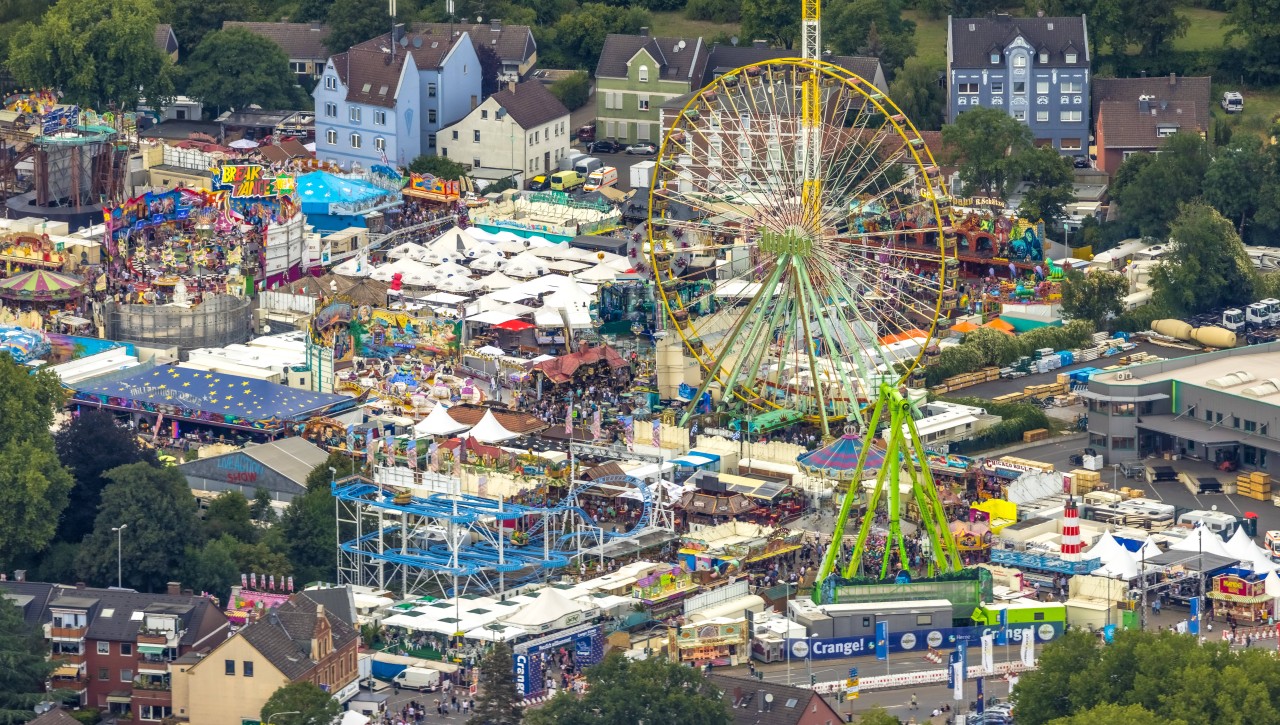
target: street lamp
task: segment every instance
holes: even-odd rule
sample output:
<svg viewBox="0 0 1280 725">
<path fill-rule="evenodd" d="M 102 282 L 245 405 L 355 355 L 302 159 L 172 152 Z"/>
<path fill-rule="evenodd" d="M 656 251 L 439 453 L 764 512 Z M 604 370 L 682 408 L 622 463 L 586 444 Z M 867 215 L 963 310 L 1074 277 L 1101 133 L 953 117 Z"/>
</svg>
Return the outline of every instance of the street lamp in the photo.
<svg viewBox="0 0 1280 725">
<path fill-rule="evenodd" d="M 285 715 L 301 714 L 301 711 L 284 711 L 280 712 L 274 713 L 268 716 L 263 725 L 269 725 L 274 717 Z"/>
<path fill-rule="evenodd" d="M 127 528 L 127 524 L 122 524 L 117 527 L 112 527 L 112 531 L 117 533 L 117 587 L 122 589 L 122 536 L 123 530 Z"/>
</svg>

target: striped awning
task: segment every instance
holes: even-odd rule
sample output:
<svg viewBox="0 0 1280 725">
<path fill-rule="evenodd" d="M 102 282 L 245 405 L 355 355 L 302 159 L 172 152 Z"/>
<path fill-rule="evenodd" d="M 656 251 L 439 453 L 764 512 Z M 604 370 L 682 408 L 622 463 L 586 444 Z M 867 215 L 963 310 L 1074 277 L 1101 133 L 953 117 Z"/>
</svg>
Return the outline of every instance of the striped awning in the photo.
<svg viewBox="0 0 1280 725">
<path fill-rule="evenodd" d="M 165 645 L 151 644 L 139 644 L 137 647 L 138 652 L 142 654 L 160 655 L 164 653 L 165 649 Z"/>
<path fill-rule="evenodd" d="M 1245 595 L 1235 594 L 1217 591 L 1210 591 L 1205 594 L 1209 598 L 1229 602 L 1251 604 L 1259 604 L 1276 598 L 1269 594 Z"/>
<path fill-rule="evenodd" d="M 72 678 L 80 676 L 80 669 L 78 665 L 64 664 L 59 666 L 53 671 L 52 676 L 57 677 L 63 677 Z"/>
</svg>

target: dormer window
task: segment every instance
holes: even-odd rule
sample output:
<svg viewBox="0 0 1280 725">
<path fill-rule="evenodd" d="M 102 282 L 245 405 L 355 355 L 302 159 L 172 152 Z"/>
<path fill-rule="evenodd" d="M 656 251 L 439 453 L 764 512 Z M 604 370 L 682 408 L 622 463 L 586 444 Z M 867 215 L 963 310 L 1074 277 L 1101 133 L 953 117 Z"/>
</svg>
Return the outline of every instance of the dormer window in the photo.
<svg viewBox="0 0 1280 725">
<path fill-rule="evenodd" d="M 1065 62 L 1068 64 L 1075 64 L 1077 61 L 1077 53 L 1072 51 L 1067 51 L 1065 54 Z"/>
<path fill-rule="evenodd" d="M 990 56 L 991 62 L 993 64 L 1000 64 L 1000 53 L 997 51 L 993 51 Z"/>
<path fill-rule="evenodd" d="M 1049 57 L 1047 51 L 1042 50 L 1039 54 L 1039 63 L 1042 65 L 1047 65 Z"/>
<path fill-rule="evenodd" d="M 649 78 L 649 70 L 647 65 L 641 65 L 638 70 L 638 82 L 648 82 Z"/>
</svg>

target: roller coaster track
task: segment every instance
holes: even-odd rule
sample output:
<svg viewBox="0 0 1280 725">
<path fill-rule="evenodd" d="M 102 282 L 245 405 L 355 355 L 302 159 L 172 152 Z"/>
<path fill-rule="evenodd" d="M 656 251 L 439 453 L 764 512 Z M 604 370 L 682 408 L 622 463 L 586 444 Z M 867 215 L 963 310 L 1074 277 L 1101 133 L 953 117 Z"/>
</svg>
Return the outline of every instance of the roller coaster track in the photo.
<svg viewBox="0 0 1280 725">
<path fill-rule="evenodd" d="M 611 540 L 635 536 L 650 524 L 653 501 L 649 489 L 640 481 L 625 475 L 613 475 L 577 484 L 563 502 L 553 507 L 538 507 L 507 503 L 472 495 L 453 496 L 441 493 L 412 498 L 408 503 L 396 503 L 397 490 L 360 479 L 335 482 L 332 486 L 332 494 L 341 501 L 413 517 L 464 527 L 459 541 L 455 542 L 456 553 L 444 539 L 409 532 L 416 539 L 408 546 L 379 550 L 374 549 L 389 535 L 392 540 L 398 540 L 405 526 L 395 523 L 340 544 L 346 554 L 368 560 L 427 569 L 449 576 L 474 576 L 490 573 L 512 574 L 529 568 L 550 569 L 568 566 L 573 555 L 573 545 L 579 538 L 587 537 Z M 641 493 L 643 509 L 640 516 L 630 531 L 615 533 L 605 531 L 577 502 L 577 497 L 584 492 L 606 486 L 632 486 Z M 501 550 L 491 541 L 462 541 L 471 537 L 466 529 L 494 522 L 514 521 L 534 515 L 539 520 L 528 530 L 529 540 L 523 545 L 506 544 Z M 583 524 L 574 531 L 546 541 L 545 527 L 547 519 L 567 515 L 575 516 Z"/>
</svg>

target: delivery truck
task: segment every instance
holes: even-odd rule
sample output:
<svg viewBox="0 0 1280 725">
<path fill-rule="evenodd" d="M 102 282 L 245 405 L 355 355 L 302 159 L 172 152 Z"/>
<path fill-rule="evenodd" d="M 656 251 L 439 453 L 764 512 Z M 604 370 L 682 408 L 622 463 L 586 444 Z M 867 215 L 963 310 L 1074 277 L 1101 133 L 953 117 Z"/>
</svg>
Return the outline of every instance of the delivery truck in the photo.
<svg viewBox="0 0 1280 725">
<path fill-rule="evenodd" d="M 423 691 L 433 691 L 440 688 L 441 682 L 441 672 L 437 670 L 411 666 L 398 673 L 393 681 L 399 688 Z"/>
</svg>

